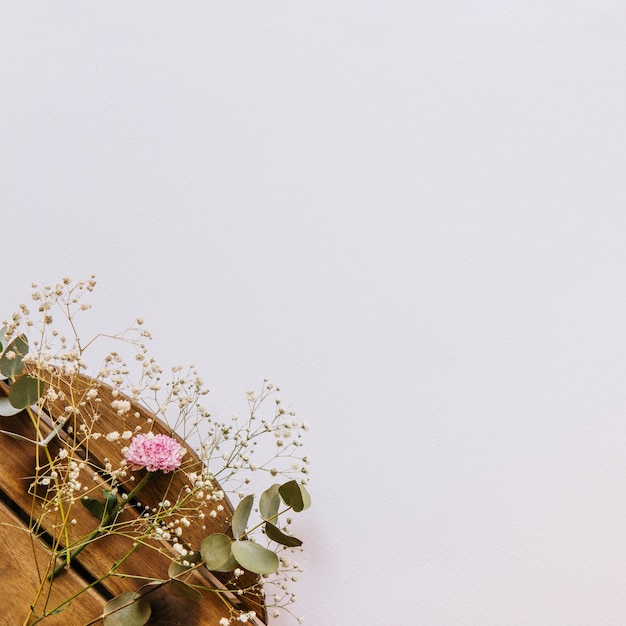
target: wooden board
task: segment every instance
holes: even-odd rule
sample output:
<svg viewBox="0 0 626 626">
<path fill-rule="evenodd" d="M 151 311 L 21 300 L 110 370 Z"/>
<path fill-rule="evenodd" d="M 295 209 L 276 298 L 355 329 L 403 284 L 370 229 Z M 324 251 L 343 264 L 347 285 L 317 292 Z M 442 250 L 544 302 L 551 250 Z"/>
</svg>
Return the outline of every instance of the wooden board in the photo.
<svg viewBox="0 0 626 626">
<path fill-rule="evenodd" d="M 23 522 L 4 502 L 0 502 L 0 547 L 3 557 L 0 561 L 0 603 L 3 623 L 17 626 L 23 624 L 28 615 L 28 603 L 35 601 L 39 580 L 34 573 L 36 560 L 44 560 L 47 546 L 34 538 L 27 531 Z M 70 603 L 66 609 L 57 615 L 45 619 L 46 626 L 65 626 L 82 623 L 83 615 L 99 615 L 106 598 L 94 590 L 90 590 L 81 596 L 80 602 Z M 85 581 L 75 572 L 71 570 L 66 575 L 58 580 L 58 585 L 53 586 L 53 593 L 49 598 L 39 597 L 34 608 L 38 614 L 47 606 L 54 606 L 83 586 Z"/>
<path fill-rule="evenodd" d="M 34 438 L 34 426 L 23 412 L 11 418 L 1 418 L 0 429 L 11 434 L 0 434 L 0 455 L 5 460 L 0 466 L 0 536 L 5 556 L 1 581 L 11 581 L 0 586 L 0 604 L 4 615 L 11 615 L 10 624 L 33 624 L 45 605 L 48 610 L 101 577 L 129 551 L 129 539 L 122 535 L 108 535 L 95 541 L 82 551 L 74 563 L 55 578 L 52 596 L 38 603 L 33 614 L 27 619 L 29 605 L 34 599 L 39 582 L 49 573 L 49 547 L 70 545 L 97 527 L 97 520 L 81 505 L 73 505 L 71 511 L 72 522 L 63 536 L 57 531 L 59 520 L 49 513 L 43 517 L 36 537 L 29 529 L 29 520 L 38 518 L 42 506 L 32 496 L 31 484 L 42 449 L 25 440 Z M 74 600 L 58 615 L 44 618 L 42 626 L 101 624 L 102 608 L 107 600 L 124 592 L 145 588 L 145 575 L 166 580 L 168 567 L 172 559 L 172 548 L 168 543 L 151 540 L 139 545 L 118 570 L 119 576 L 111 576 Z M 262 595 L 258 592 L 236 593 L 221 595 L 205 593 L 202 603 L 195 603 L 175 592 L 169 584 L 149 593 L 153 614 L 147 626 L 191 626 L 203 624 L 217 624 L 220 618 L 228 615 L 228 606 L 254 611 L 266 622 L 267 617 Z M 85 377 L 54 381 L 86 415 L 97 410 L 100 415 L 99 427 L 104 432 L 128 430 L 136 412 L 145 420 L 153 420 L 153 432 L 173 435 L 166 425 L 138 405 L 133 405 L 133 417 L 122 418 L 113 411 L 102 410 L 112 400 L 110 388 Z M 173 499 L 187 487 L 185 477 L 188 471 L 200 471 L 201 462 L 189 447 L 185 459 L 185 471 L 163 474 L 157 471 L 140 493 L 142 506 L 155 507 L 165 498 Z M 122 459 L 120 446 L 103 438 L 89 441 L 89 459 L 97 466 L 83 468 L 77 478 L 93 497 L 108 485 L 96 471 L 109 462 L 116 466 Z M 210 532 L 228 533 L 233 509 L 231 503 L 223 499 L 220 514 L 201 523 L 195 520 L 184 531 L 184 540 L 197 547 Z M 214 575 L 204 568 L 195 575 L 195 583 L 236 590 L 229 574 Z M 140 512 L 128 506 L 121 515 L 130 525 L 138 520 Z M 85 395 L 94 385 L 98 386 L 100 403 L 92 405 Z M 235 583 L 244 587 L 256 582 L 259 577 L 248 572 Z M 51 414 L 62 414 L 65 408 L 63 400 L 45 406 Z M 72 433 L 79 432 L 81 416 L 80 410 L 73 416 Z M 54 440 L 47 446 L 51 455 L 56 455 L 62 442 Z M 40 434 L 44 436 L 51 430 L 42 419 Z M 15 568 L 16 559 L 19 564 L 19 575 L 9 575 Z M 38 495 L 45 498 L 45 488 L 38 487 Z M 1 383 L 0 394 L 6 395 L 7 387 Z M 135 477 L 138 481 L 146 470 L 140 470 Z M 72 434 L 66 431 L 63 436 L 72 438 Z"/>
</svg>

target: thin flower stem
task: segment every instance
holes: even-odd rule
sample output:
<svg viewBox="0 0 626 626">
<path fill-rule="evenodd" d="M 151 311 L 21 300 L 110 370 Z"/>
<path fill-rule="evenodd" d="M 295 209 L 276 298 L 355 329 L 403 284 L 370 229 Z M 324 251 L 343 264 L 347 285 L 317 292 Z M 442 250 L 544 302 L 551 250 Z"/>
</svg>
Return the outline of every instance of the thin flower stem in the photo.
<svg viewBox="0 0 626 626">
<path fill-rule="evenodd" d="M 86 281 L 73 283 L 68 277 L 51 286 L 34 286 L 33 299 L 41 315 L 31 316 L 25 304 L 13 317 L 7 333 L 11 338 L 22 323 L 33 329 L 25 372 L 41 378 L 47 387 L 38 405 L 27 409 L 26 431 L 1 432 L 31 446 L 36 476 L 29 476 L 30 512 L 29 531 L 32 553 L 35 598 L 27 603 L 25 626 L 57 621 L 59 612 L 84 600 L 94 590 L 120 578 L 132 579 L 120 585 L 148 594 L 178 580 L 204 595 L 212 595 L 214 605 L 222 607 L 226 617 L 219 622 L 238 620 L 258 623 L 243 608 L 260 604 L 266 610 L 264 585 L 278 585 L 272 605 L 285 611 L 296 595 L 287 593 L 282 572 L 293 568 L 289 560 L 282 558 L 276 579 L 257 576 L 237 580 L 238 574 L 221 585 L 211 573 L 208 577 L 204 560 L 183 571 L 177 567 L 162 578 L 150 567 L 140 572 L 129 566 L 139 554 L 148 567 L 153 561 L 178 562 L 197 542 L 206 516 L 217 518 L 216 522 L 226 523 L 233 512 L 218 501 L 230 494 L 242 497 L 252 479 L 243 473 L 257 471 L 290 478 L 295 472 L 309 473 L 299 463 L 309 463 L 300 453 L 300 426 L 282 406 L 277 387 L 265 379 L 260 390 L 247 392 L 247 417 L 226 421 L 212 416 L 199 400 L 208 392 L 193 365 L 183 374 L 183 366 L 173 366 L 171 381 L 166 382 L 161 366 L 148 354 L 145 342 L 151 334 L 141 328 L 142 318 L 119 334 L 98 333 L 88 341 L 80 339 L 77 314 L 91 306 L 78 300 L 95 288 L 95 276 Z M 110 440 L 106 431 L 117 407 L 110 404 L 110 392 L 116 399 L 120 393 L 149 410 L 135 414 L 142 419 L 134 434 L 157 436 L 159 419 L 169 428 L 171 437 L 185 440 L 188 450 L 196 451 L 201 470 L 193 459 L 179 466 L 182 483 L 159 484 L 159 506 L 156 493 L 136 495 L 152 474 L 137 474 L 135 480 L 122 479 L 124 467 L 113 469 L 104 456 L 94 455 L 95 441 L 104 435 L 112 443 L 120 438 L 113 425 Z M 121 555 L 87 582 L 67 590 L 70 598 L 56 598 L 58 585 L 65 582 L 62 570 L 76 570 L 87 545 L 104 540 L 85 554 L 105 556 L 112 541 L 127 544 Z M 86 394 L 82 380 L 89 381 L 88 366 L 83 359 L 100 338 L 134 346 L 142 370 L 133 386 L 124 354 L 114 349 L 107 353 Z M 97 515 L 76 534 L 73 507 L 100 488 L 103 470 L 114 496 L 104 491 L 104 504 L 87 507 Z M 264 531 L 293 509 L 283 501 L 274 515 L 252 520 L 249 529 L 231 541 L 266 537 Z M 111 609 L 98 607 L 99 616 L 84 615 L 76 620 L 83 626 L 99 625 Z M 260 597 L 247 600 L 236 596 L 256 589 Z M 46 559 L 42 558 L 39 540 L 47 538 Z M 269 450 L 257 443 L 278 438 Z M 53 324 L 58 314 L 62 318 L 59 328 Z M 290 546 L 272 549 L 278 555 Z M 271 410 L 270 399 L 276 402 L 275 412 Z M 87 472 L 93 470 L 93 487 Z M 49 411 L 59 412 L 58 421 Z M 88 483 L 84 488 L 77 477 Z"/>
<path fill-rule="evenodd" d="M 90 589 L 98 585 L 111 576 L 115 575 L 115 571 L 130 557 L 141 544 L 141 542 L 136 542 L 126 555 L 118 561 L 114 563 L 109 572 L 84 587 L 41 616 L 29 625 L 28 624 L 28 620 L 32 611 L 32 606 L 28 617 L 24 623 L 24 626 L 34 626 L 41 622 L 49 616 L 58 613 L 58 611 L 71 602 L 76 598 L 86 592 Z M 85 626 L 96 623 L 102 619 L 102 615 L 97 618 Z"/>
<path fill-rule="evenodd" d="M 88 535 L 82 544 L 68 555 L 60 565 L 55 568 L 48 578 L 51 581 L 84 549 L 95 539 L 107 533 L 106 529 L 110 524 L 119 514 L 127 502 L 131 501 L 150 479 L 154 473 L 147 472 L 140 481 L 128 495 L 127 498 L 119 502 L 111 512 L 101 523 L 98 528 Z"/>
<path fill-rule="evenodd" d="M 241 536 L 235 539 L 242 540 L 245 536 L 250 534 L 265 524 L 265 522 L 271 522 L 278 519 L 279 517 L 293 508 L 294 507 L 290 506 L 281 511 L 278 512 L 274 515 L 269 517 L 268 519 L 264 519 L 260 522 L 251 528 L 243 532 Z"/>
</svg>

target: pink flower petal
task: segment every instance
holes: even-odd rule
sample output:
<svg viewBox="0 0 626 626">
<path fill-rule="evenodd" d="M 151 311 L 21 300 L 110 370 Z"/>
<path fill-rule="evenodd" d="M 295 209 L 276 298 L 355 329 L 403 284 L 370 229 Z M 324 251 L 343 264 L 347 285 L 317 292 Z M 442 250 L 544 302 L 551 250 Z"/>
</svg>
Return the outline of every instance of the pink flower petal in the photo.
<svg viewBox="0 0 626 626">
<path fill-rule="evenodd" d="M 160 471 L 167 473 L 180 467 L 185 450 L 174 438 L 162 434 L 152 435 L 139 434 L 132 438 L 129 447 L 124 456 L 125 456 L 127 463 L 137 469 L 144 468 L 151 472 Z"/>
</svg>

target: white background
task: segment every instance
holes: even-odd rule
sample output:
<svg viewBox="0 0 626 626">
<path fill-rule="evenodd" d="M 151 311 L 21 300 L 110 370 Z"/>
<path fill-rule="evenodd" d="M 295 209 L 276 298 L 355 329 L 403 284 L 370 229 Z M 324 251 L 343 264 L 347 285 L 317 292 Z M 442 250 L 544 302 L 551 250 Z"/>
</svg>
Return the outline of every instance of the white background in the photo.
<svg viewBox="0 0 626 626">
<path fill-rule="evenodd" d="M 154 335 L 153 351 L 163 364 L 195 363 L 205 376 L 215 408 L 229 412 L 245 405 L 244 391 L 268 377 L 283 388 L 282 396 L 310 426 L 313 508 L 295 521 L 306 547 L 297 611 L 309 625 L 530 626 L 624 626 L 626 613 L 626 179 L 624 175 L 626 126 L 626 6 L 614 0 L 332 1 L 43 2 L 30 0 L 0 6 L 0 82 L 1 316 L 7 315 L 30 294 L 30 282 L 98 276 L 89 323 L 116 331 L 141 314 Z"/>
</svg>

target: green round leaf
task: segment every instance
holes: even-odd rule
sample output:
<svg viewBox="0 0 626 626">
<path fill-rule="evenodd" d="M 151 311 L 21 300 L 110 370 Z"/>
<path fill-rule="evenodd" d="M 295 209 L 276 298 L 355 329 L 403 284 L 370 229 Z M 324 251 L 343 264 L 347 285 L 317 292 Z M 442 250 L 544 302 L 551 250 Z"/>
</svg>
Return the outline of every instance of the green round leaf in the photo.
<svg viewBox="0 0 626 626">
<path fill-rule="evenodd" d="M 14 378 L 20 374 L 24 369 L 23 358 L 29 351 L 28 342 L 26 336 L 22 334 L 19 335 L 8 344 L 0 357 L 0 373 L 5 378 Z"/>
<path fill-rule="evenodd" d="M 240 565 L 244 568 L 255 573 L 267 575 L 276 572 L 279 566 L 279 561 L 278 557 L 275 553 L 260 545 L 249 540 L 237 540 L 232 543 L 232 551 L 235 558 Z"/>
<path fill-rule="evenodd" d="M 23 409 L 37 403 L 43 392 L 44 382 L 30 375 L 25 375 L 18 378 L 10 388 L 9 393 L 9 400 L 12 406 L 17 409 Z"/>
<path fill-rule="evenodd" d="M 179 580 L 173 580 L 171 584 L 173 588 L 179 595 L 192 601 L 198 603 L 202 602 L 202 595 L 200 592 L 189 585 Z"/>
<path fill-rule="evenodd" d="M 151 608 L 149 603 L 146 598 L 142 598 L 137 592 L 125 592 L 106 603 L 104 609 L 104 626 L 143 626 L 149 621 L 151 614 Z"/>
<path fill-rule="evenodd" d="M 212 569 L 211 571 L 218 572 L 231 572 L 239 566 L 238 562 L 235 559 L 231 552 L 228 560 L 220 566 Z"/>
<path fill-rule="evenodd" d="M 200 551 L 202 558 L 205 561 L 207 569 L 216 571 L 227 563 L 231 556 L 231 539 L 227 536 L 221 533 L 215 533 L 205 538 L 201 545 Z"/>
<path fill-rule="evenodd" d="M 239 503 L 233 515 L 232 522 L 232 530 L 234 538 L 238 539 L 244 535 L 252 507 L 254 498 L 251 494 L 243 498 Z"/>
<path fill-rule="evenodd" d="M 274 484 L 262 493 L 259 500 L 259 510 L 262 518 L 266 520 L 275 518 L 278 512 L 281 500 L 279 493 L 279 484 Z"/>
<path fill-rule="evenodd" d="M 280 495 L 286 504 L 292 507 L 295 512 L 299 512 L 310 507 L 311 501 L 310 496 L 304 486 L 295 480 L 292 480 L 280 486 L 279 491 Z"/>
</svg>

